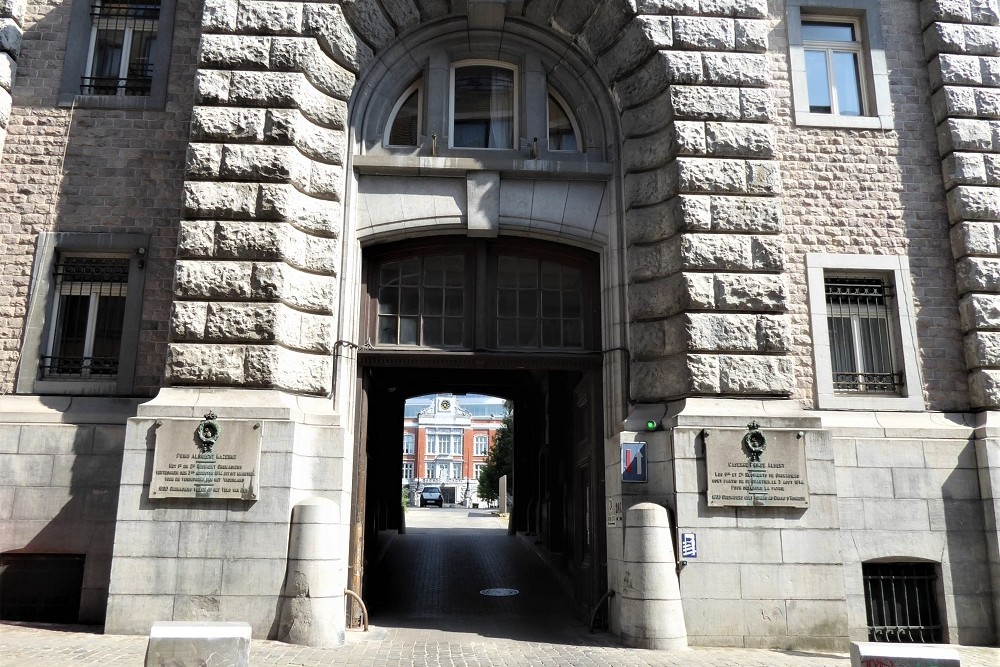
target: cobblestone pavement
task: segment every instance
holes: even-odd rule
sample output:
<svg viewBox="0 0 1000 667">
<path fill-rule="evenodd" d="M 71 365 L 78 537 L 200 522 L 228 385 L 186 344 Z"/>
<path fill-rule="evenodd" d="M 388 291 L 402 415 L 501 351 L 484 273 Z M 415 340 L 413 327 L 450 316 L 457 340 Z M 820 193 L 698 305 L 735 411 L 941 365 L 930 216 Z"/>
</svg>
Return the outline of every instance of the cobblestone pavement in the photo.
<svg viewBox="0 0 1000 667">
<path fill-rule="evenodd" d="M 509 538 L 497 519 L 484 512 L 429 508 L 407 512 L 408 533 L 396 537 L 386 550 L 379 569 L 372 573 L 371 609 L 372 629 L 367 633 L 349 631 L 346 645 L 330 649 L 310 648 L 254 639 L 250 661 L 256 667 L 343 665 L 352 666 L 511 667 L 518 666 L 645 667 L 664 666 L 707 667 L 741 666 L 754 667 L 846 667 L 850 662 L 845 654 L 725 648 L 693 648 L 687 651 L 667 652 L 623 648 L 607 633 L 590 634 L 569 612 L 565 598 L 542 561 L 520 540 Z M 60 667 L 64 665 L 143 665 L 146 637 L 103 635 L 93 628 L 10 624 L 0 624 L 0 667 Z M 959 647 L 963 667 L 1000 667 L 1000 648 Z M 485 588 L 516 588 L 516 596 L 490 597 L 478 594 Z"/>
</svg>

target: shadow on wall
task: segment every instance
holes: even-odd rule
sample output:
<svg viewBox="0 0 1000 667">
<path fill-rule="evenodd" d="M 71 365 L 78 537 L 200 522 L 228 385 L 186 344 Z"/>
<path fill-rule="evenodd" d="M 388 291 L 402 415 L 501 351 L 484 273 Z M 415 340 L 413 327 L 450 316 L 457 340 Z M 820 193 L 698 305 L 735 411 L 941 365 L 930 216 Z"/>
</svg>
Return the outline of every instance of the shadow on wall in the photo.
<svg viewBox="0 0 1000 667">
<path fill-rule="evenodd" d="M 16 437 L 16 452 L 2 455 L 13 489 L 9 519 L 3 520 L 0 561 L 0 618 L 7 620 L 38 621 L 58 623 L 103 624 L 106 611 L 114 537 L 125 430 L 125 424 L 20 423 L 2 427 Z M 86 422 L 85 415 L 74 415 L 73 403 L 87 399 L 44 398 L 39 399 L 46 408 L 61 411 L 64 419 Z M 121 400 L 123 408 L 132 406 L 135 401 Z"/>
</svg>

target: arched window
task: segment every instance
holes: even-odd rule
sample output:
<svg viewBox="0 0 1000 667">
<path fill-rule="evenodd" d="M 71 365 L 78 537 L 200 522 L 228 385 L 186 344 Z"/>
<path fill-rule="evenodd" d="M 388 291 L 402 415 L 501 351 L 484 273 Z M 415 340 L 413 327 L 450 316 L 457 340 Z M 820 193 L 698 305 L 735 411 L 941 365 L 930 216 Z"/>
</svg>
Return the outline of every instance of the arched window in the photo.
<svg viewBox="0 0 1000 667">
<path fill-rule="evenodd" d="M 493 351 L 581 352 L 599 349 L 596 282 L 599 271 L 594 253 L 563 246 L 507 240 L 494 242 L 436 238 L 434 242 L 392 244 L 368 255 L 370 311 L 367 340 L 376 348 L 408 347 Z"/>
<path fill-rule="evenodd" d="M 581 144 L 578 138 L 579 133 L 576 121 L 567 110 L 567 106 L 561 96 L 549 89 L 547 104 L 548 110 L 548 138 L 550 151 L 578 151 Z"/>
<path fill-rule="evenodd" d="M 452 66 L 451 109 L 452 128 L 450 146 L 460 148 L 504 149 L 509 150 L 514 148 L 514 139 L 517 134 L 517 72 L 514 67 L 506 64 L 477 61 L 463 61 Z"/>
<path fill-rule="evenodd" d="M 422 129 L 421 122 L 422 92 L 423 88 L 422 81 L 418 81 L 407 89 L 400 97 L 394 107 L 390 116 L 384 140 L 385 144 L 391 146 L 417 146 Z"/>
</svg>

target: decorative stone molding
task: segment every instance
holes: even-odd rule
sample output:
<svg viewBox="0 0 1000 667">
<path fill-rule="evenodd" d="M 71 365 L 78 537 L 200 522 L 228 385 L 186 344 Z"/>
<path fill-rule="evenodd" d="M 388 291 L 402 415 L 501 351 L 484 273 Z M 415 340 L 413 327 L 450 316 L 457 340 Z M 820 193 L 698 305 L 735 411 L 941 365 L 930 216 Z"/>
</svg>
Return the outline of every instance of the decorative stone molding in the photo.
<svg viewBox="0 0 1000 667">
<path fill-rule="evenodd" d="M 970 371 L 971 404 L 975 407 L 1000 407 L 1000 356 L 992 353 L 991 341 L 1000 327 L 995 308 L 1000 299 L 1000 252 L 995 239 L 1000 230 L 1000 179 L 995 172 L 1000 159 L 1000 148 L 995 139 L 1000 108 L 1000 5 L 997 0 L 922 0 L 921 14 L 933 92 L 932 107 L 938 127 L 938 139 L 948 203 L 952 248 L 955 259 L 963 327 L 966 333 L 966 361 Z"/>
</svg>

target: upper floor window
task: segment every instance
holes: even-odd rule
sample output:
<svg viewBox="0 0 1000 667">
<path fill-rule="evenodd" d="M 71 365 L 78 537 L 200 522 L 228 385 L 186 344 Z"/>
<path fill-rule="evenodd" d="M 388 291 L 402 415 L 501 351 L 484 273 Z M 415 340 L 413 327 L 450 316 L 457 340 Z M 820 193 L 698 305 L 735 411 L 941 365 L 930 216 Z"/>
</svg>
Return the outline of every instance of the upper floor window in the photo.
<svg viewBox="0 0 1000 667">
<path fill-rule="evenodd" d="M 916 355 L 915 319 L 907 258 L 903 256 L 874 256 L 835 254 L 811 254 L 806 257 L 810 315 L 812 329 L 817 407 L 825 409 L 891 410 L 923 410 L 923 396 Z"/>
<path fill-rule="evenodd" d="M 415 450 L 415 438 L 414 434 L 410 433 L 404 433 L 403 440 L 403 454 L 413 454 Z"/>
<path fill-rule="evenodd" d="M 474 456 L 485 456 L 488 454 L 489 444 L 489 436 L 486 434 L 476 434 L 474 437 Z"/>
<path fill-rule="evenodd" d="M 91 10 L 92 29 L 86 74 L 82 79 L 80 93 L 87 95 L 150 95 L 154 67 L 153 48 L 156 40 L 160 13 L 160 0 L 94 0 Z"/>
<path fill-rule="evenodd" d="M 17 382 L 17 392 L 45 394 L 128 394 L 132 391 L 138 341 L 147 236 L 134 234 L 44 233 L 39 234 L 23 347 Z"/>
<path fill-rule="evenodd" d="M 452 121 L 451 146 L 458 148 L 503 149 L 509 150 L 514 148 L 514 139 L 517 134 L 516 124 L 517 116 L 517 73 L 514 67 L 503 64 L 491 64 L 472 61 L 467 63 L 456 63 L 452 69 Z"/>
<path fill-rule="evenodd" d="M 797 125 L 865 129 L 893 129 L 889 91 L 888 70 L 885 58 L 879 0 L 786 0 L 786 20 L 788 29 L 792 95 Z"/>
<path fill-rule="evenodd" d="M 595 312 L 597 299 L 594 283 L 599 272 L 592 254 L 562 246 L 546 252 L 547 244 L 526 244 L 514 241 L 488 243 L 438 240 L 432 246 L 415 243 L 390 246 L 371 261 L 368 286 L 372 305 L 368 331 L 377 346 L 400 346 L 445 349 L 579 351 L 598 349 Z"/>
<path fill-rule="evenodd" d="M 462 454 L 463 430 L 460 428 L 428 428 L 426 432 L 427 447 L 425 451 L 429 454 Z"/>
<path fill-rule="evenodd" d="M 418 146 L 421 131 L 422 83 L 418 82 L 406 90 L 397 102 L 390 117 L 385 138 L 386 144 L 392 146 Z"/>
<path fill-rule="evenodd" d="M 550 90 L 548 94 L 548 133 L 549 151 L 578 151 L 578 132 L 575 119 L 568 113 L 565 102 L 555 93 Z"/>
</svg>

